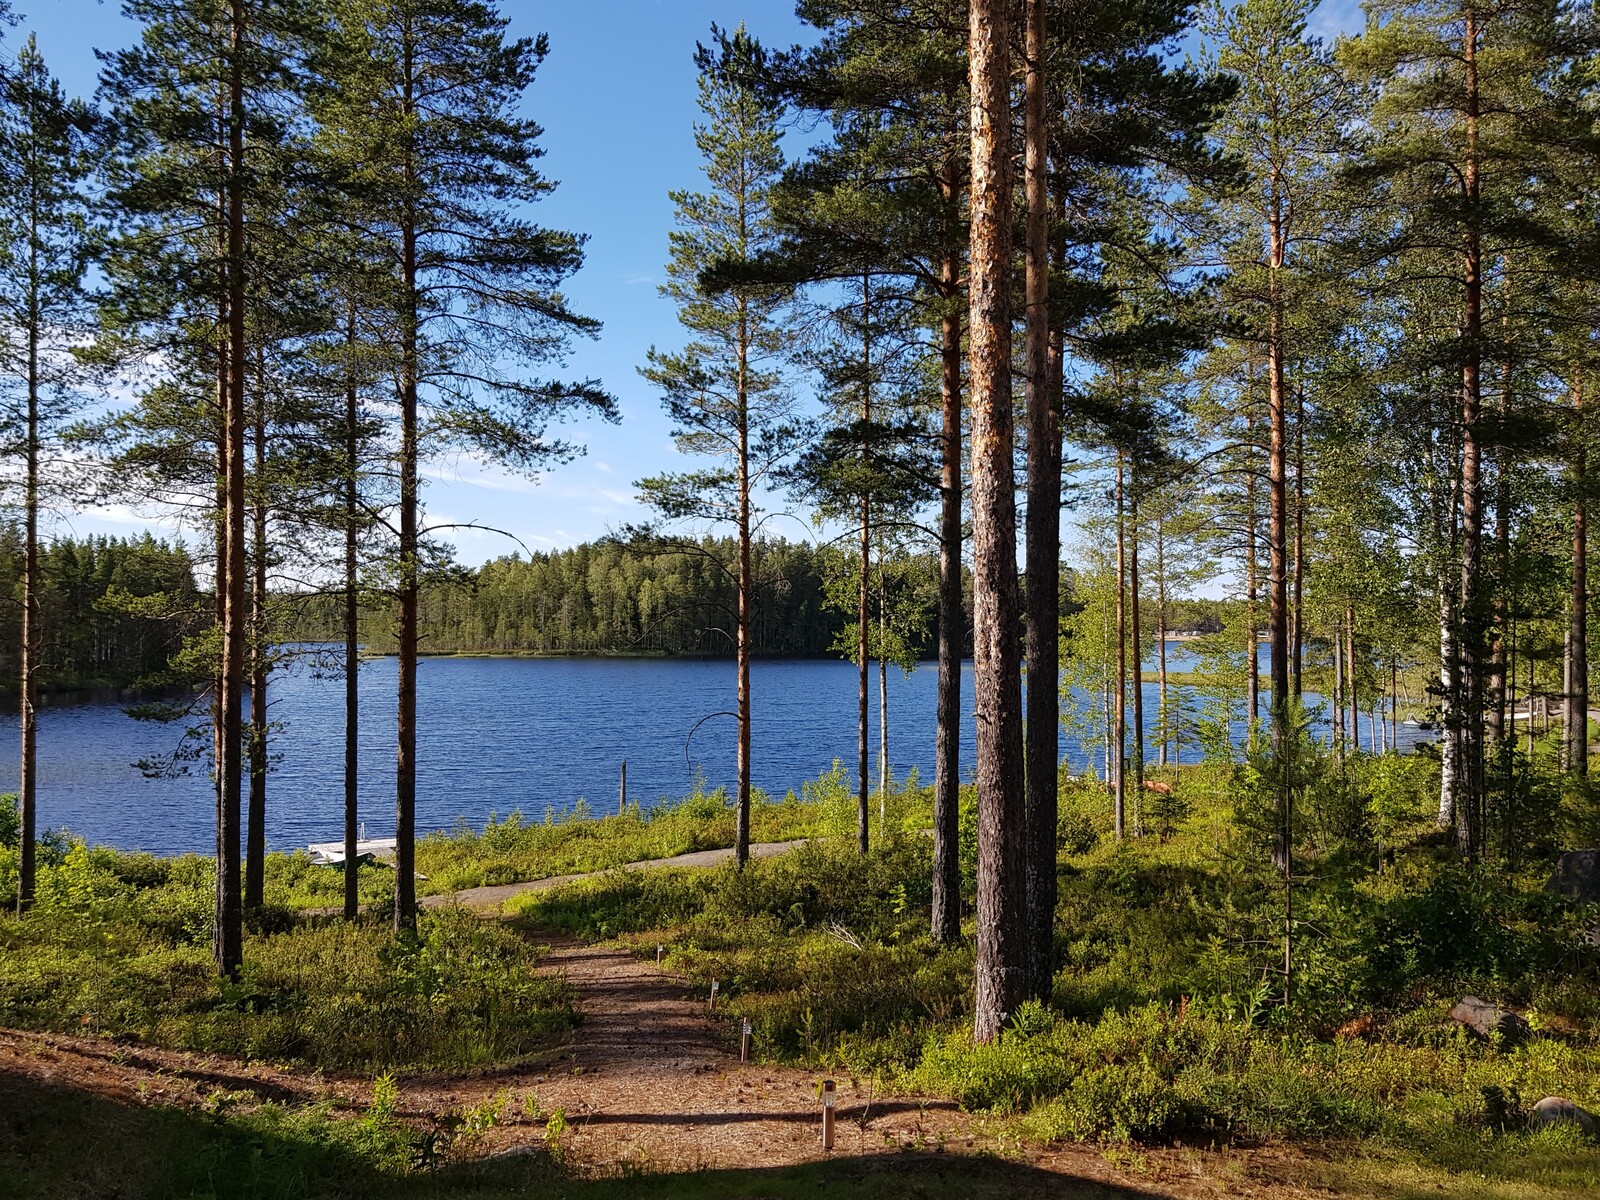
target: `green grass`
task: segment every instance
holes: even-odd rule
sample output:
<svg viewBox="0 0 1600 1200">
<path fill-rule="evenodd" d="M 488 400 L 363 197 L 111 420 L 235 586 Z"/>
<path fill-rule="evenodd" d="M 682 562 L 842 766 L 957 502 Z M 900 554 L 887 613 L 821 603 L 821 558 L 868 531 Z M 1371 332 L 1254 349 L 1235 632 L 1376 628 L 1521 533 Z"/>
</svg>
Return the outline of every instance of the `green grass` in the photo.
<svg viewBox="0 0 1600 1200">
<path fill-rule="evenodd" d="M 74 843 L 63 853 L 46 855 L 41 865 L 37 907 L 27 915 L 0 914 L 0 1025 L 134 1037 L 153 1044 L 335 1069 L 462 1068 L 517 1059 L 563 1039 L 574 1021 L 567 992 L 560 982 L 535 973 L 541 947 L 518 932 L 453 909 L 423 915 L 416 937 L 398 938 L 382 923 L 300 922 L 273 911 L 246 937 L 244 973 L 237 983 L 218 979 L 210 955 L 211 870 L 203 860 L 122 855 Z"/>
<path fill-rule="evenodd" d="M 1580 935 L 1597 917 L 1545 892 L 1554 831 L 1594 820 L 1595 798 L 1522 766 L 1489 862 L 1466 867 L 1431 821 L 1433 766 L 1423 757 L 1312 764 L 1298 813 L 1294 1003 L 1281 1004 L 1282 884 L 1267 862 L 1255 767 L 1216 763 L 1179 772 L 1176 798 L 1139 797 L 1148 838 L 1115 844 L 1103 791 L 1074 785 L 1061 793 L 1057 973 L 1048 1004 L 1023 1005 L 995 1046 L 970 1042 L 973 945 L 933 946 L 926 932 L 931 860 L 926 789 L 897 791 L 865 860 L 853 853 L 854 797 L 836 772 L 782 802 L 756 806 L 756 839 L 817 838 L 789 854 L 736 868 L 615 872 L 511 901 L 511 921 L 485 924 L 454 910 L 428 918 L 417 943 L 396 943 L 381 926 L 297 922 L 284 906 L 339 874 L 276 859 L 267 927 L 251 935 L 245 981 L 225 988 L 208 977 L 209 866 L 197 858 L 161 860 L 60 845 L 46 858 L 39 915 L 0 919 L 0 1023 L 75 1029 L 86 1014 L 101 1028 L 167 1044 L 366 1070 L 511 1061 L 560 1036 L 571 1016 L 557 985 L 532 977 L 541 930 L 619 941 L 647 957 L 664 943 L 670 967 L 701 989 L 718 980 L 727 1034 L 749 1016 L 759 1057 L 872 1077 L 882 1089 L 950 1095 L 1037 1146 L 1068 1139 L 1104 1143 L 1121 1163 L 1168 1144 L 1297 1146 L 1297 1178 L 1355 1195 L 1591 1195 L 1600 1179 L 1600 1148 L 1569 1130 L 1529 1132 L 1525 1111 L 1544 1094 L 1561 1094 L 1600 1111 L 1600 961 Z M 440 889 L 584 871 L 728 843 L 733 819 L 725 795 L 699 792 L 679 804 L 600 819 L 507 820 L 428 839 L 418 857 Z M 349 1195 L 503 1194 L 533 1184 L 557 1194 L 606 1196 L 613 1183 L 572 1181 L 547 1162 L 410 1172 L 404 1132 L 386 1141 L 327 1112 L 269 1109 L 227 1116 L 214 1131 L 215 1155 L 258 1154 L 301 1182 L 353 1162 Z M 639 1182 L 626 1195 L 796 1195 L 819 1186 L 882 1190 L 875 1165 L 825 1181 L 820 1169 Z M 1465 991 L 1525 1008 L 1539 1035 L 1524 1046 L 1484 1045 L 1448 1020 L 1449 1005 Z M 920 1195 L 1025 1194 L 982 1190 L 969 1178 L 912 1165 Z M 969 795 L 962 812 L 964 889 L 972 903 L 975 819 Z M 332 1049 L 356 1025 L 350 1050 Z"/>
<path fill-rule="evenodd" d="M 1142 817 L 1171 835 L 1115 844 L 1103 792 L 1083 787 L 1063 792 L 1056 947 L 1058 969 L 1050 1005 L 1025 1005 L 997 1046 L 970 1041 L 972 946 L 933 947 L 926 935 L 930 847 L 920 834 L 893 836 L 862 861 L 840 840 L 735 869 L 618 873 L 515 899 L 510 906 L 527 925 L 619 940 L 647 956 L 664 943 L 668 966 L 702 989 L 716 978 L 730 1028 L 748 1016 L 766 1058 L 871 1076 L 888 1089 L 941 1094 L 1012 1120 L 1032 1139 L 1158 1144 L 1181 1140 L 1363 1144 L 1387 1155 L 1384 1178 L 1459 1168 L 1514 1185 L 1577 1187 L 1600 1171 L 1600 1149 L 1565 1132 L 1522 1132 L 1527 1106 L 1555 1093 L 1600 1111 L 1600 975 L 1580 933 L 1595 918 L 1542 891 L 1549 861 L 1533 854 L 1464 868 L 1431 823 L 1427 761 L 1398 764 L 1361 761 L 1308 797 L 1302 817 L 1294 1005 L 1284 1009 L 1269 971 L 1281 959 L 1282 893 L 1235 792 L 1233 768 L 1198 768 L 1180 775 L 1181 804 Z M 1448 1019 L 1449 1006 L 1466 991 L 1526 1007 L 1542 1034 L 1524 1047 L 1485 1046 Z M 1388 848 L 1381 873 L 1372 839 L 1378 827 Z"/>
<path fill-rule="evenodd" d="M 420 894 L 433 894 L 603 870 L 622 865 L 734 845 L 734 810 L 725 789 L 707 790 L 702 784 L 683 798 L 663 799 L 647 808 L 631 802 L 626 812 L 601 815 L 582 802 L 566 813 L 548 810 L 537 820 L 515 811 L 501 818 L 493 815 L 482 830 L 464 825 L 423 837 L 416 847 Z M 856 797 L 838 763 L 833 769 L 777 801 L 757 790 L 752 799 L 751 839 L 757 843 L 854 834 Z M 313 866 L 304 854 L 272 855 L 267 862 L 267 901 L 292 908 L 338 907 L 343 901 L 343 875 L 340 869 Z M 890 829 L 923 828 L 931 822 L 931 796 L 914 781 L 893 793 L 886 816 Z M 361 896 L 364 904 L 381 905 L 391 900 L 394 876 L 388 868 L 377 864 L 360 869 Z"/>
</svg>

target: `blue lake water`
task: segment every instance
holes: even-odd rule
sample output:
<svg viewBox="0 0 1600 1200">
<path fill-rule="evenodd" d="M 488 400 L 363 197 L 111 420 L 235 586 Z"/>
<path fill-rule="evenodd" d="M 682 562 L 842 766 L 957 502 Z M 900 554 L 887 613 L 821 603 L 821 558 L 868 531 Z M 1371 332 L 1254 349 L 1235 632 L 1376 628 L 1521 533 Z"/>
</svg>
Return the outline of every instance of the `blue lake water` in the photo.
<svg viewBox="0 0 1600 1200">
<path fill-rule="evenodd" d="M 419 663 L 417 820 L 422 832 L 520 810 L 532 819 L 567 811 L 582 797 L 602 812 L 616 805 L 619 764 L 627 759 L 630 798 L 646 802 L 685 794 L 700 770 L 711 786 L 733 784 L 735 769 L 734 721 L 716 716 L 689 734 L 702 717 L 734 707 L 734 668 L 729 660 L 429 658 Z M 116 703 L 46 707 L 40 713 L 39 827 L 65 827 L 93 842 L 160 853 L 207 852 L 215 845 L 211 785 L 200 767 L 188 776 L 149 778 L 133 764 L 172 755 L 180 730 L 133 719 Z M 854 777 L 857 668 L 839 660 L 756 661 L 752 669 L 752 743 L 754 784 L 778 797 L 842 759 Z M 273 676 L 271 717 L 278 725 L 269 787 L 268 846 L 285 850 L 342 837 L 343 681 L 291 666 Z M 395 660 L 377 658 L 361 668 L 361 816 L 371 838 L 393 835 Z M 932 780 L 937 669 L 926 662 L 908 675 L 891 666 L 889 680 L 890 765 L 897 781 L 913 768 Z M 16 787 L 18 722 L 12 713 L 0 721 L 0 790 Z M 970 775 L 975 756 L 970 663 L 963 666 L 962 774 Z M 1076 737 L 1064 731 L 1059 748 L 1076 771 L 1087 761 Z M 873 772 L 877 771 L 878 713 L 875 667 L 871 711 Z M 1147 727 L 1156 722 L 1157 688 L 1147 683 L 1144 700 Z"/>
</svg>

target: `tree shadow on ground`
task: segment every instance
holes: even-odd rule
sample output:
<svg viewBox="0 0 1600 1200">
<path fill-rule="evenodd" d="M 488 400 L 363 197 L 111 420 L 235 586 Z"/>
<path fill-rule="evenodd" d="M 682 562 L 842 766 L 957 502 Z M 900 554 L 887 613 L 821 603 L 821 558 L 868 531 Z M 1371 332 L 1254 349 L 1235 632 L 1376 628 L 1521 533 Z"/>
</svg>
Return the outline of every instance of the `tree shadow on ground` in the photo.
<svg viewBox="0 0 1600 1200">
<path fill-rule="evenodd" d="M 159 1096 L 108 1095 L 0 1068 L 0 1191 L 10 1200 L 61 1200 L 97 1197 L 142 1200 L 205 1196 L 209 1200 L 441 1200 L 560 1196 L 565 1200 L 730 1200 L 735 1198 L 885 1200 L 897 1197 L 964 1200 L 1058 1197 L 1068 1200 L 1164 1200 L 1170 1193 L 1129 1188 L 1050 1172 L 994 1157 L 936 1153 L 908 1153 L 836 1158 L 800 1166 L 655 1174 L 643 1170 L 615 1178 L 587 1179 L 567 1170 L 543 1150 L 405 1172 L 392 1139 L 383 1165 L 384 1139 L 318 1105 L 233 1111 L 224 1092 L 209 1112 L 163 1105 Z"/>
</svg>

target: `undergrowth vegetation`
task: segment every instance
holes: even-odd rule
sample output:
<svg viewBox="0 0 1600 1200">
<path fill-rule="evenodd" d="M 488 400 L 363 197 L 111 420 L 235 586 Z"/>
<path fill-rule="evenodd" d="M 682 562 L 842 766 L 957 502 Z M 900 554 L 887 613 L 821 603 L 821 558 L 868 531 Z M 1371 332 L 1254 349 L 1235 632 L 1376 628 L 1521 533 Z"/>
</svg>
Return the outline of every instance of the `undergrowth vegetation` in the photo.
<svg viewBox="0 0 1600 1200">
<path fill-rule="evenodd" d="M 131 1036 L 153 1044 L 334 1069 L 467 1067 L 516 1059 L 560 1040 L 572 1024 L 572 1010 L 563 984 L 535 972 L 541 949 L 513 930 L 450 908 L 423 915 L 416 936 L 397 939 L 387 926 L 374 923 L 300 922 L 281 909 L 262 912 L 247 940 L 244 972 L 236 983 L 217 978 L 210 950 L 211 863 L 194 856 L 171 859 L 121 854 L 70 840 L 42 854 L 37 907 L 25 917 L 0 913 L 0 1026 Z"/>
<path fill-rule="evenodd" d="M 1407 1166 L 1580 1188 L 1600 1183 L 1600 1151 L 1574 1129 L 1532 1129 L 1531 1103 L 1551 1094 L 1600 1110 L 1600 968 L 1590 933 L 1598 914 L 1547 891 L 1551 832 L 1588 820 L 1586 794 L 1526 795 L 1523 804 L 1544 806 L 1528 841 L 1466 866 L 1430 819 L 1436 764 L 1419 755 L 1309 767 L 1297 810 L 1293 995 L 1282 997 L 1283 882 L 1263 848 L 1269 832 L 1252 763 L 1213 762 L 1164 774 L 1177 786 L 1130 815 L 1147 836 L 1115 842 L 1104 792 L 1091 781 L 1062 783 L 1055 982 L 1048 1002 L 1023 1005 L 995 1045 L 971 1042 L 972 941 L 930 942 L 931 796 L 914 781 L 884 798 L 865 859 L 854 852 L 855 796 L 837 769 L 784 800 L 754 806 L 756 840 L 814 839 L 745 868 L 616 870 L 512 899 L 505 924 L 446 909 L 427 914 L 416 939 L 395 940 L 383 925 L 301 918 L 292 909 L 337 900 L 339 874 L 294 855 L 273 857 L 268 891 L 238 984 L 214 981 L 208 953 L 211 876 L 207 860 L 117 854 L 56 836 L 43 847 L 38 911 L 25 918 L 0 917 L 0 1023 L 37 1028 L 89 1028 L 170 1045 L 352 1069 L 471 1066 L 517 1059 L 562 1036 L 573 1016 L 561 984 L 533 974 L 542 930 L 620 941 L 706 992 L 715 980 L 728 1035 L 749 1017 L 760 1057 L 875 1078 L 884 1089 L 950 1096 L 1035 1138 L 1144 1143 L 1344 1139 L 1400 1156 Z M 701 789 L 679 803 L 604 818 L 508 819 L 427 839 L 418 860 L 434 889 L 577 873 L 728 844 L 733 826 L 728 797 Z M 1524 1011 L 1535 1035 L 1522 1045 L 1484 1043 L 1448 1019 L 1449 1007 L 1466 992 Z M 974 863 L 972 796 L 963 797 L 961 855 L 970 905 Z M 362 877 L 374 900 L 393 878 L 379 866 Z M 0 847 L 0 887 L 13 859 Z"/>
<path fill-rule="evenodd" d="M 647 957 L 664 946 L 666 966 L 704 992 L 715 979 L 730 1033 L 747 1016 L 764 1056 L 875 1077 L 892 1089 L 953 1096 L 968 1108 L 1016 1117 L 1033 1137 L 1148 1142 L 1364 1137 L 1445 1165 L 1516 1176 L 1547 1153 L 1577 1156 L 1578 1169 L 1600 1179 L 1600 1153 L 1569 1131 L 1527 1129 L 1529 1105 L 1551 1093 L 1600 1109 L 1600 974 L 1587 932 L 1597 915 L 1544 890 L 1550 858 L 1533 852 L 1466 867 L 1436 833 L 1428 809 L 1434 766 L 1422 756 L 1409 759 L 1357 759 L 1304 794 L 1297 839 L 1294 996 L 1282 1002 L 1283 884 L 1263 852 L 1244 764 L 1189 768 L 1175 776 L 1179 801 L 1140 815 L 1153 835 L 1117 844 L 1110 835 L 1104 792 L 1091 784 L 1066 786 L 1062 796 L 1055 983 L 1050 1003 L 1024 1005 L 994 1046 L 970 1040 L 972 945 L 934 946 L 927 936 L 931 843 L 910 820 L 894 821 L 864 861 L 845 839 L 821 841 L 738 870 L 616 872 L 516 898 L 510 907 L 526 925 L 621 941 Z M 1525 1010 L 1537 1035 L 1524 1046 L 1486 1045 L 1448 1018 L 1450 1006 L 1466 992 Z M 900 811 L 917 813 L 927 799 L 899 796 Z M 972 845 L 962 845 L 971 885 Z"/>
</svg>

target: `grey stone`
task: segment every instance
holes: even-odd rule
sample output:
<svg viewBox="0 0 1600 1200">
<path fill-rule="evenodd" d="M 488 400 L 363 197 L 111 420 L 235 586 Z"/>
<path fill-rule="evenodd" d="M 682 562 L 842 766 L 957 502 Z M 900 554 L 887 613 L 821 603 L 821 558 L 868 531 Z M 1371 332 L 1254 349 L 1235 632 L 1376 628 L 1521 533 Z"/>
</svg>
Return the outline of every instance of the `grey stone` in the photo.
<svg viewBox="0 0 1600 1200">
<path fill-rule="evenodd" d="M 1586 1134 L 1594 1135 L 1600 1126 L 1595 1116 L 1567 1098 L 1549 1096 L 1537 1102 L 1530 1111 L 1530 1125 L 1536 1129 L 1557 1124 L 1576 1123 Z"/>
<path fill-rule="evenodd" d="M 1487 1040 L 1497 1033 L 1507 1041 L 1518 1042 L 1527 1037 L 1530 1031 L 1528 1024 L 1520 1015 L 1470 995 L 1465 997 L 1451 1010 L 1450 1017 Z"/>
</svg>

